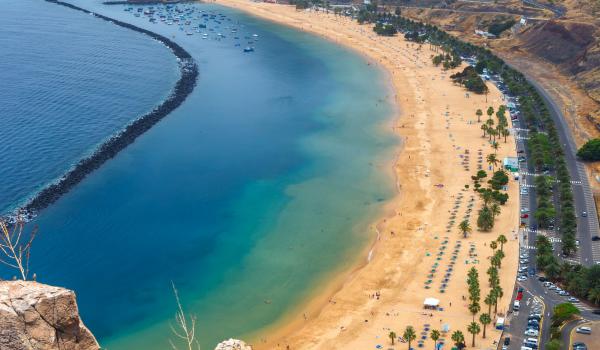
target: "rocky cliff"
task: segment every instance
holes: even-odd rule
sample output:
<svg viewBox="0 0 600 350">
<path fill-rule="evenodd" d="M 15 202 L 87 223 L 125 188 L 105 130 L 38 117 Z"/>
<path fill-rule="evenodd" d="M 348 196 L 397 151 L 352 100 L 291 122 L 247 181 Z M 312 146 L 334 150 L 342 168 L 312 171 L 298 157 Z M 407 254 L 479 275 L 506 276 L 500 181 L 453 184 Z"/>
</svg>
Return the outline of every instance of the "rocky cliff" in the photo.
<svg viewBox="0 0 600 350">
<path fill-rule="evenodd" d="M 34 282 L 14 281 L 0 281 L 0 349 L 13 350 L 96 350 L 100 348 L 93 335 L 84 325 L 79 315 L 74 292 L 66 289 L 46 285 Z"/>
</svg>

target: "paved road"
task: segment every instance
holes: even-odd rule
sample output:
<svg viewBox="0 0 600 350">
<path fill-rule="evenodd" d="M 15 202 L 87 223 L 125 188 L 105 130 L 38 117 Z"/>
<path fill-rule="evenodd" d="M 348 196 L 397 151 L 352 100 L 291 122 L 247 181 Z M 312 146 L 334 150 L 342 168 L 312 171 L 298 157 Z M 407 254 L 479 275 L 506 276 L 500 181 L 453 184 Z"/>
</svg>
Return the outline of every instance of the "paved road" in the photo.
<svg viewBox="0 0 600 350">
<path fill-rule="evenodd" d="M 578 319 L 569 322 L 565 324 L 561 330 L 561 340 L 563 344 L 562 349 L 565 350 L 572 350 L 570 349 L 571 339 L 571 335 L 573 331 L 573 329 L 577 327 L 581 324 L 587 322 L 586 320 Z M 587 347 L 591 350 L 594 348 Z"/>
<path fill-rule="evenodd" d="M 570 130 L 558 105 L 552 100 L 547 92 L 535 81 L 527 77 L 544 99 L 548 106 L 558 132 L 560 140 L 562 144 L 568 169 L 571 177 L 575 205 L 578 218 L 577 237 L 581 243 L 579 246 L 578 253 L 575 258 L 583 265 L 588 266 L 600 261 L 600 242 L 592 242 L 590 237 L 599 235 L 598 219 L 596 215 L 596 209 L 595 204 L 587 175 L 585 171 L 584 164 L 577 159 L 576 154 L 577 148 L 572 136 Z M 582 216 L 582 212 L 588 212 L 587 218 Z"/>
</svg>

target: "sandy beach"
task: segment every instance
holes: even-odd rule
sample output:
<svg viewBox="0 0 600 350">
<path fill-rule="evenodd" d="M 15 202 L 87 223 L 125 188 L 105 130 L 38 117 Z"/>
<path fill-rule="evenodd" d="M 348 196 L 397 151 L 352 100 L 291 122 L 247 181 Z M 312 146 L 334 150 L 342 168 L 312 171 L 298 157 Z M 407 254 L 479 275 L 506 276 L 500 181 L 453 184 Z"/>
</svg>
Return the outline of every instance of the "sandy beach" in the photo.
<svg viewBox="0 0 600 350">
<path fill-rule="evenodd" d="M 387 204 L 380 220 L 373 224 L 380 233 L 372 247 L 371 260 L 365 265 L 366 256 L 357 256 L 357 261 L 347 263 L 349 271 L 315 292 L 311 299 L 279 322 L 249 339 L 256 349 L 345 349 L 406 348 L 406 344 L 398 343 L 393 347 L 388 336 L 391 329 L 400 337 L 406 326 L 413 325 L 420 340 L 423 330 L 449 328 L 442 338 L 451 344 L 450 335 L 454 330 L 462 330 L 470 349 L 471 337 L 466 328 L 473 318 L 467 309 L 466 271 L 474 266 L 479 270 L 482 300 L 488 293 L 487 270 L 490 265 L 489 257 L 492 253 L 489 243 L 503 233 L 508 239 L 500 276 L 504 295 L 498 306 L 498 313 L 506 313 L 512 295 L 517 268 L 518 242 L 517 238 L 519 213 L 518 182 L 511 177 L 508 188 L 510 199 L 502 208 L 492 232 L 479 232 L 476 227 L 477 212 L 482 206 L 481 199 L 472 189 L 471 177 L 481 167 L 491 175 L 485 157 L 494 152 L 487 137 L 483 136 L 475 111 L 492 105 L 495 110 L 503 103 L 501 94 L 491 83 L 489 95 L 467 94 L 465 89 L 453 84 L 448 77 L 455 71 L 445 71 L 431 63 L 435 48 L 406 42 L 401 36 L 379 37 L 372 30 L 371 25 L 359 25 L 350 19 L 320 12 L 297 11 L 294 7 L 241 0 L 217 0 L 219 4 L 240 9 L 254 15 L 315 34 L 361 53 L 371 65 L 378 65 L 388 73 L 398 112 L 388 130 L 402 139 L 402 146 L 390 173 L 397 178 L 398 194 Z M 492 327 L 496 319 L 492 314 L 492 325 L 488 325 L 486 340 L 480 334 L 476 336 L 476 349 L 493 349 L 501 333 Z M 514 139 L 510 136 L 499 140 L 498 159 L 516 155 Z M 438 298 L 443 311 L 423 310 L 423 300 L 428 297 Z M 464 239 L 457 224 L 465 218 L 469 218 L 473 232 Z M 443 293 L 441 284 L 450 265 L 452 270 Z M 434 348 L 428 331 L 423 348 Z M 456 252 L 456 263 L 451 265 L 451 252 Z M 436 270 L 433 277 L 427 278 L 432 269 Z M 487 312 L 487 307 L 482 301 L 482 312 Z"/>
</svg>

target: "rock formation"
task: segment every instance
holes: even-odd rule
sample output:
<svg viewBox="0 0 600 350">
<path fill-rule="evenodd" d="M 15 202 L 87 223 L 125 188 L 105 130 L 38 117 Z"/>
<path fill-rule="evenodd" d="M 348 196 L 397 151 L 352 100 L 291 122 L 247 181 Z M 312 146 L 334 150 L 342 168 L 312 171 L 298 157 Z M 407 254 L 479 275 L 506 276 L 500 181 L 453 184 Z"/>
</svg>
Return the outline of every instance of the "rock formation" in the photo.
<svg viewBox="0 0 600 350">
<path fill-rule="evenodd" d="M 248 345 L 243 341 L 234 339 L 230 339 L 222 342 L 218 344 L 215 350 L 252 350 L 252 347 Z"/>
<path fill-rule="evenodd" d="M 69 290 L 28 281 L 0 281 L 0 349 L 21 350 L 98 350 L 99 346 L 94 336 L 84 325 L 79 316 L 75 293 Z"/>
</svg>

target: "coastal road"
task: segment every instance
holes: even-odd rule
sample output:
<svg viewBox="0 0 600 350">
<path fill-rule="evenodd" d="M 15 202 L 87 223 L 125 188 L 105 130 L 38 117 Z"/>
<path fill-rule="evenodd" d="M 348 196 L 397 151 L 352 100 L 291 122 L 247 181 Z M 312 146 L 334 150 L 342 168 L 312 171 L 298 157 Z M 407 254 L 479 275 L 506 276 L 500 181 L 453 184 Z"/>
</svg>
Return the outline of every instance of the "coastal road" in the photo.
<svg viewBox="0 0 600 350">
<path fill-rule="evenodd" d="M 596 207 L 584 164 L 576 158 L 577 147 L 574 141 L 569 128 L 559 107 L 544 89 L 534 80 L 529 77 L 526 77 L 538 91 L 548 106 L 562 144 L 568 169 L 570 173 L 577 218 L 577 238 L 580 242 L 577 254 L 575 258 L 582 264 L 586 266 L 590 266 L 596 262 L 600 262 L 600 242 L 591 241 L 592 236 L 599 235 L 598 219 L 596 213 Z M 581 215 L 586 212 L 586 216 Z"/>
</svg>

